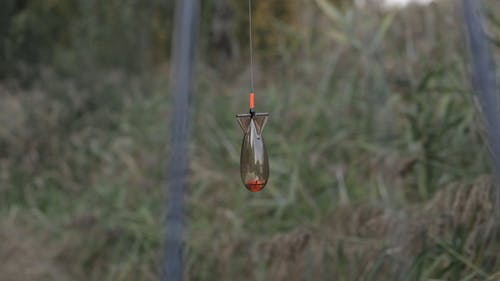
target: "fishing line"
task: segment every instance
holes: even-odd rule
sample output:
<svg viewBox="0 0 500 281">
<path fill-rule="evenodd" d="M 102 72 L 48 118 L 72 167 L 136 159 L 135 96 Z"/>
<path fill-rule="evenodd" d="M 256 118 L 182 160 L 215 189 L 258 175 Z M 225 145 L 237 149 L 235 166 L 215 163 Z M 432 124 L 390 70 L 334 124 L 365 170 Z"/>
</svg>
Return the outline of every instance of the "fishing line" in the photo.
<svg viewBox="0 0 500 281">
<path fill-rule="evenodd" d="M 252 0 L 248 0 L 248 4 L 249 24 L 249 40 L 250 60 L 250 86 L 251 90 L 250 97 L 250 109 L 253 110 L 254 104 L 254 73 L 253 52 L 253 46 L 252 25 Z"/>
</svg>

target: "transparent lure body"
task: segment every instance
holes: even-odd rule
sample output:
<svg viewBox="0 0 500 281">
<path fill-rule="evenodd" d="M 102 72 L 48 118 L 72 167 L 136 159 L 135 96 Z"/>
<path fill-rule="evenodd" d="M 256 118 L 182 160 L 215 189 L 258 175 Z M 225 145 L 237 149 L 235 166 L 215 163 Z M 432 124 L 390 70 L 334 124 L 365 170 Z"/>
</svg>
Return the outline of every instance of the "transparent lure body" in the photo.
<svg viewBox="0 0 500 281">
<path fill-rule="evenodd" d="M 268 115 L 267 113 L 257 113 L 253 115 L 247 114 L 241 114 L 237 116 L 239 124 L 244 133 L 241 150 L 240 167 L 241 178 L 246 188 L 252 192 L 258 192 L 264 188 L 269 178 L 269 168 L 268 157 L 262 133 L 264 127 L 267 121 Z"/>
</svg>

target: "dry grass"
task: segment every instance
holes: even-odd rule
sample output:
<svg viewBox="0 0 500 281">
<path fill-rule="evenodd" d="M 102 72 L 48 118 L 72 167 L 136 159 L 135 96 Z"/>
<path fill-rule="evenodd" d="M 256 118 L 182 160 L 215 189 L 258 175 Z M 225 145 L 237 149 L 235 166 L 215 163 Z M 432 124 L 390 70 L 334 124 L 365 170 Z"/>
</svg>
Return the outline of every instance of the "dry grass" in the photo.
<svg viewBox="0 0 500 281">
<path fill-rule="evenodd" d="M 340 280 L 404 280 L 416 275 L 413 271 L 421 256 L 431 252 L 441 258 L 431 267 L 422 270 L 429 277 L 454 263 L 461 263 L 462 276 L 475 276 L 497 280 L 494 274 L 500 269 L 500 222 L 495 218 L 492 199 L 493 187 L 490 177 L 482 177 L 469 184 L 452 184 L 440 191 L 428 202 L 400 210 L 396 210 L 382 206 L 349 206 L 339 207 L 332 216 L 323 220 L 319 226 L 306 225 L 290 231 L 273 235 L 269 238 L 233 237 L 220 244 L 217 253 L 206 253 L 216 259 L 210 273 L 218 276 L 218 280 L 314 280 L 327 280 L 335 276 Z M 74 238 L 66 236 L 63 243 L 55 243 L 46 232 L 23 226 L 20 220 L 6 219 L 0 227 L 0 269 L 2 281 L 55 280 L 83 280 L 71 278 L 66 270 L 69 266 L 63 261 L 75 256 L 74 251 L 80 251 L 81 242 L 75 249 Z M 67 226 L 80 232 L 95 231 L 96 218 L 85 217 Z M 464 241 L 458 249 L 446 242 L 456 240 L 458 234 Z M 140 280 L 153 280 L 154 276 L 141 275 Z M 107 231 L 105 240 L 113 239 Z M 190 271 L 201 269 L 193 266 Z M 238 264 L 243 257 L 243 264 Z M 86 276 L 81 271 L 79 276 Z M 124 276 L 121 280 L 129 280 Z"/>
<path fill-rule="evenodd" d="M 190 184 L 187 198 L 189 231 L 186 241 L 186 280 L 431 280 L 494 280 L 499 269 L 498 221 L 492 216 L 491 179 L 478 176 L 489 172 L 483 132 L 469 92 L 467 65 L 459 23 L 450 2 L 442 1 L 428 8 L 414 7 L 397 12 L 343 9 L 326 17 L 315 1 L 307 2 L 300 30 L 289 29 L 278 21 L 273 27 L 282 28 L 286 40 L 277 39 L 273 64 L 257 58 L 258 109 L 272 114 L 265 133 L 271 160 L 271 178 L 264 192 L 251 195 L 242 188 L 238 174 L 241 134 L 233 115 L 246 109 L 247 63 L 237 59 L 238 70 L 229 75 L 200 65 L 193 103 Z M 157 280 L 161 248 L 164 179 L 169 101 L 166 69 L 156 69 L 132 76 L 120 71 L 84 71 L 73 69 L 82 76 L 72 77 L 45 69 L 28 87 L 9 80 L 0 91 L 0 219 L 9 218 L 0 224 L 0 272 L 16 280 L 96 280 L 100 281 Z M 492 36 L 499 37 L 498 29 Z"/>
<path fill-rule="evenodd" d="M 487 177 L 482 177 L 470 184 L 455 183 L 438 192 L 431 201 L 400 210 L 395 210 L 382 206 L 348 206 L 340 208 L 329 219 L 325 219 L 319 226 L 304 227 L 267 238 L 254 239 L 250 237 L 227 242 L 217 257 L 216 275 L 219 280 L 234 280 L 239 276 L 238 280 L 329 280 L 335 277 L 340 280 L 418 280 L 423 277 L 436 278 L 454 263 L 458 263 L 462 277 L 469 276 L 491 280 L 498 280 L 495 274 L 500 268 L 500 222 L 494 215 L 492 196 L 493 188 L 492 181 Z M 429 253 L 436 255 L 437 259 L 415 272 L 421 258 Z M 230 271 L 235 265 L 235 259 L 244 255 L 244 271 Z M 460 246 L 447 244 L 459 238 L 463 240 Z"/>
<path fill-rule="evenodd" d="M 0 281 L 66 281 L 73 280 L 61 264 L 57 262 L 57 247 L 49 244 L 50 239 L 43 233 L 38 232 L 34 229 L 21 225 L 21 223 L 10 220 L 5 220 L 0 225 L 0 264 Z"/>
</svg>

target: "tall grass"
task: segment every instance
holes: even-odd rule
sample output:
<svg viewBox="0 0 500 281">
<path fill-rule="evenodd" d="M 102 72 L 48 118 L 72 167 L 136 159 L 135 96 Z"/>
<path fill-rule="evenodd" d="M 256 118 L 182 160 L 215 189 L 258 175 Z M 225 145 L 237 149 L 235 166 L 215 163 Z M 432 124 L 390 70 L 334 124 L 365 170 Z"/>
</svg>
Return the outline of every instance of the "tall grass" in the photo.
<svg viewBox="0 0 500 281">
<path fill-rule="evenodd" d="M 371 7 L 338 10 L 323 0 L 303 4 L 300 29 L 276 21 L 270 27 L 289 37 L 276 43 L 271 64 L 268 55 L 258 65 L 256 110 L 271 113 L 264 135 L 270 156 L 271 178 L 265 190 L 255 195 L 245 191 L 239 179 L 239 148 L 242 136 L 233 114 L 246 111 L 247 70 L 243 67 L 235 74 L 223 74 L 201 63 L 197 70 L 198 81 L 193 99 L 190 186 L 188 193 L 189 234 L 186 238 L 186 279 L 191 280 L 498 280 L 499 265 L 498 224 L 491 215 L 489 164 L 483 131 L 471 93 L 460 22 L 452 4 L 444 1 L 428 6 L 389 11 Z M 158 272 L 162 227 L 164 177 L 169 112 L 168 69 L 160 68 L 131 76 L 120 71 L 88 73 L 77 78 L 62 77 L 49 69 L 28 89 L 11 80 L 2 83 L 0 120 L 7 120 L 0 130 L 0 213 L 5 222 L 0 227 L 0 237 L 27 255 L 15 255 L 0 268 L 37 268 L 30 277 L 21 270 L 11 270 L 15 280 L 154 280 Z M 492 29 L 491 38 L 499 38 L 498 30 Z M 493 12 L 499 8 L 494 2 L 488 2 Z M 1 255 L 12 249 L 3 245 Z M 0 276 L 0 280 L 11 280 L 13 276 Z"/>
</svg>

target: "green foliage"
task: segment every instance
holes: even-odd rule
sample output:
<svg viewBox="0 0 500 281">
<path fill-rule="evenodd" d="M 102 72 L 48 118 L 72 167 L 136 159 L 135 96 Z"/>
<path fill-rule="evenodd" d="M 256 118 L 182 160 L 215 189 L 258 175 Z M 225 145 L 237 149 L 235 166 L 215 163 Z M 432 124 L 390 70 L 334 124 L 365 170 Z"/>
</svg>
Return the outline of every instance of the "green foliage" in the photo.
<svg viewBox="0 0 500 281">
<path fill-rule="evenodd" d="M 89 1 L 85 0 L 23 1 L 6 0 L 0 4 L 1 17 L 0 26 L 0 37 L 2 41 L 0 48 L 0 77 L 19 77 L 27 74 L 30 81 L 34 75 L 39 76 L 37 65 L 50 65 L 74 76 L 96 67 L 103 68 L 137 70 L 150 65 L 165 61 L 169 53 L 172 10 L 172 6 L 168 2 L 155 0 L 139 1 L 132 0 L 122 1 Z"/>
<path fill-rule="evenodd" d="M 380 10 L 370 6 L 365 9 L 331 6 L 332 1 L 317 0 L 297 6 L 278 1 L 257 1 L 259 40 L 256 104 L 257 110 L 271 113 L 264 135 L 270 156 L 271 176 L 267 188 L 257 194 L 247 193 L 239 179 L 239 147 L 242 137 L 233 114 L 246 111 L 247 79 L 212 70 L 205 61 L 198 64 L 193 102 L 188 201 L 189 234 L 186 238 L 186 279 L 193 280 L 495 280 L 500 269 L 497 220 L 492 216 L 491 181 L 482 179 L 490 171 L 483 130 L 469 88 L 466 55 L 462 48 L 460 26 L 449 3 L 392 11 Z M 164 177 L 170 106 L 166 69 L 150 66 L 166 58 L 169 33 L 164 29 L 169 7 L 158 1 L 55 1 L 49 1 L 1 2 L 1 31 L 7 43 L 1 47 L 3 74 L 8 76 L 16 65 L 45 64 L 28 86 L 17 79 L 3 80 L 0 90 L 0 216 L 0 236 L 8 241 L 0 246 L 0 256 L 9 250 L 6 245 L 34 254 L 32 260 L 17 254 L 1 265 L 0 269 L 43 266 L 39 273 L 58 274 L 54 280 L 156 280 L 161 253 Z M 245 2 L 229 2 L 235 11 L 235 41 L 244 42 Z M 204 28 L 210 29 L 210 1 L 204 1 Z M 15 44 L 19 56 L 9 55 L 8 44 Z M 221 66 L 231 68 L 231 63 L 243 64 L 238 57 Z M 493 39 L 500 37 L 495 29 L 489 34 Z M 28 238 L 28 247 L 18 237 Z M 144 69 L 130 74 L 131 69 Z"/>
</svg>

